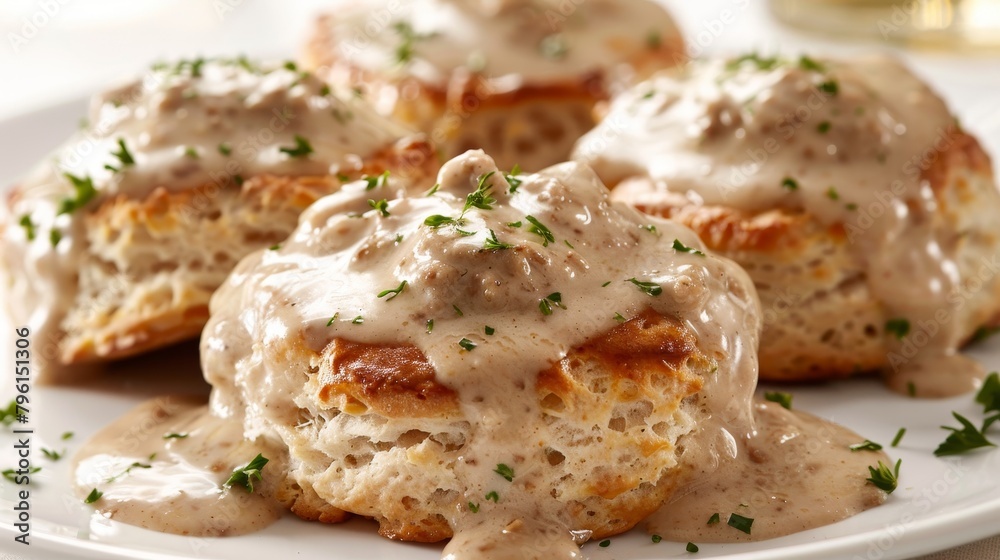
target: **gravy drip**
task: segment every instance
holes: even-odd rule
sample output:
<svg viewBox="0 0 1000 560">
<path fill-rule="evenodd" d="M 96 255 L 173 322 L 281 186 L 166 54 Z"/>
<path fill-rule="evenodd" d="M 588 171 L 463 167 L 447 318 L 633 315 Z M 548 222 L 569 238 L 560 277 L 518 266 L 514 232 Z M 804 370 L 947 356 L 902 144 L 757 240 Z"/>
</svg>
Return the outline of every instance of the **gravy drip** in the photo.
<svg viewBox="0 0 1000 560">
<path fill-rule="evenodd" d="M 938 398 L 974 390 L 985 372 L 977 363 L 957 353 L 965 333 L 949 298 L 962 288 L 955 255 L 965 233 L 945 221 L 944 213 L 924 172 L 960 132 L 942 99 L 894 57 L 874 56 L 843 61 L 819 60 L 782 61 L 754 56 L 730 61 L 701 62 L 678 74 L 661 74 L 618 97 L 603 124 L 579 141 L 573 158 L 590 163 L 609 185 L 640 175 L 653 179 L 659 194 L 674 193 L 690 204 L 727 206 L 750 213 L 776 208 L 805 211 L 829 227 L 842 226 L 849 242 L 867 269 L 866 281 L 874 297 L 884 305 L 886 320 L 907 320 L 913 332 L 921 331 L 926 337 L 901 340 L 886 332 L 889 364 L 885 380 L 894 391 Z M 648 194 L 626 192 L 618 198 L 626 200 L 633 196 L 647 201 Z"/>
</svg>

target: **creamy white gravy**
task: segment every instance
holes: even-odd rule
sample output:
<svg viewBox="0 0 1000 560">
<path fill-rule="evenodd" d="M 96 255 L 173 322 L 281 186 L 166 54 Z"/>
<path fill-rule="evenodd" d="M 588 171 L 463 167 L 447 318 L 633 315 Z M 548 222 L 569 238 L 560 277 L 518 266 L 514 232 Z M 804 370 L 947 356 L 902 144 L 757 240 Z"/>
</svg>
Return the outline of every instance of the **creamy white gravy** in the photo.
<svg viewBox="0 0 1000 560">
<path fill-rule="evenodd" d="M 614 76 L 628 69 L 621 67 L 654 44 L 674 42 L 679 33 L 671 17 L 658 3 L 647 0 L 589 0 L 585 2 L 564 2 L 553 0 L 364 0 L 339 6 L 332 20 L 332 36 L 337 39 L 337 57 L 356 67 L 381 75 L 411 76 L 445 91 L 456 73 L 480 73 L 491 78 L 496 92 L 511 91 L 526 85 L 534 86 L 579 81 L 582 77 L 599 72 Z"/>
<path fill-rule="evenodd" d="M 863 443 L 864 439 L 851 431 L 803 412 L 787 410 L 775 403 L 757 403 L 754 408 L 756 426 L 754 436 L 737 441 L 739 458 L 711 471 L 693 463 L 690 481 L 672 499 L 646 521 L 647 530 L 668 540 L 683 542 L 733 542 L 765 540 L 833 523 L 880 504 L 886 499 L 885 493 L 865 481 L 869 475 L 868 466 L 875 466 L 880 461 L 888 465 L 893 464 L 882 451 L 851 451 L 848 446 Z M 749 534 L 731 526 L 728 522 L 733 513 L 753 520 Z M 714 514 L 719 514 L 719 523 L 709 523 Z"/>
<path fill-rule="evenodd" d="M 837 446 L 853 438 L 818 420 L 794 417 L 763 407 L 755 424 L 752 395 L 756 382 L 756 346 L 760 323 L 760 307 L 747 274 L 728 260 L 675 249 L 675 242 L 702 252 L 703 246 L 690 230 L 610 201 L 608 192 L 589 168 L 572 162 L 521 178 L 516 193 L 491 159 L 480 152 L 470 152 L 445 164 L 439 176 L 440 189 L 434 196 L 387 200 L 384 213 L 371 207 L 383 192 L 358 182 L 316 203 L 302 215 L 299 228 L 280 249 L 258 252 L 244 260 L 212 300 L 212 318 L 202 339 L 203 370 L 213 387 L 208 423 L 223 417 L 248 440 L 280 442 L 289 449 L 272 451 L 290 460 L 275 465 L 276 476 L 331 466 L 313 439 L 297 436 L 311 428 L 307 371 L 289 370 L 286 354 L 302 344 L 319 353 L 336 338 L 366 343 L 409 343 L 420 349 L 434 367 L 438 381 L 457 391 L 462 419 L 472 426 L 461 457 L 450 471 L 464 493 L 459 502 L 482 502 L 484 494 L 498 487 L 493 465 L 510 464 L 516 473 L 500 499 L 477 514 L 458 506 L 447 517 L 455 536 L 442 553 L 447 560 L 580 558 L 579 544 L 591 535 L 573 524 L 564 504 L 540 489 L 550 487 L 553 470 L 536 442 L 549 438 L 535 392 L 536 373 L 565 356 L 571 348 L 616 326 L 615 313 L 627 319 L 649 308 L 678 319 L 695 334 L 699 350 L 719 366 L 705 378 L 694 415 L 700 423 L 681 437 L 680 465 L 664 460 L 663 468 L 698 469 L 691 487 L 706 495 L 702 484 L 749 471 L 753 454 L 771 454 L 775 473 L 794 468 L 805 460 L 782 452 L 803 442 L 817 462 L 829 462 L 829 478 L 856 482 L 855 463 L 841 461 L 850 452 Z M 491 186 L 489 208 L 462 209 L 479 184 Z M 817 485 L 789 498 L 791 507 L 811 504 L 826 487 Z M 543 315 L 538 302 L 557 291 L 564 307 Z M 448 224 L 435 229 L 424 222 L 434 215 L 463 219 L 458 228 Z M 628 281 L 632 278 L 659 286 L 663 293 L 653 297 Z M 529 215 L 552 234 L 550 240 L 530 230 Z M 862 483 L 842 486 L 852 496 L 870 495 Z M 485 249 L 484 244 L 494 235 L 507 249 Z M 390 289 L 400 290 L 392 299 L 377 294 Z M 731 495 L 704 498 L 726 504 Z M 822 449 L 813 452 L 807 441 L 818 441 Z M 817 524 L 836 516 L 817 514 Z M 881 500 L 860 501 L 868 507 Z"/>
<path fill-rule="evenodd" d="M 964 335 L 954 312 L 942 323 L 937 315 L 950 309 L 949 297 L 962 287 L 954 255 L 963 233 L 935 218 L 939 206 L 922 170 L 959 131 L 943 100 L 898 60 L 884 55 L 840 61 L 823 59 L 703 61 L 677 73 L 662 73 L 617 98 L 604 122 L 578 142 L 573 158 L 590 163 L 606 182 L 613 185 L 633 176 L 650 177 L 656 182 L 657 193 L 622 191 L 618 199 L 650 201 L 650 197 L 677 195 L 683 203 L 727 206 L 753 213 L 772 208 L 803 209 L 827 225 L 842 224 L 855 251 L 867 268 L 866 280 L 873 294 L 885 307 L 887 320 L 902 319 L 929 335 L 925 345 L 889 340 L 888 385 L 897 391 L 931 397 L 964 393 L 976 387 L 984 372 L 979 365 L 957 353 Z"/>
<path fill-rule="evenodd" d="M 266 527 L 281 515 L 283 508 L 273 497 L 274 480 L 281 480 L 283 453 L 263 442 L 245 441 L 241 426 L 208 413 L 203 400 L 180 397 L 163 397 L 146 402 L 104 429 L 91 439 L 74 459 L 75 486 L 78 497 L 85 500 L 95 489 L 104 494 L 92 504 L 102 514 L 117 521 L 165 532 L 193 536 L 218 536 L 242 534 Z M 252 493 L 242 487 L 225 485 L 233 471 L 250 463 L 260 452 L 270 460 L 261 471 L 262 480 L 254 481 Z"/>
<path fill-rule="evenodd" d="M 320 175 L 358 168 L 363 159 L 409 133 L 406 129 L 386 121 L 364 103 L 331 95 L 322 80 L 289 67 L 263 66 L 242 59 L 185 61 L 155 67 L 141 77 L 93 98 L 87 124 L 19 183 L 17 193 L 4 207 L 3 255 L 9 288 L 7 302 L 16 324 L 29 325 L 46 362 L 40 364 L 43 378 L 57 367 L 61 320 L 76 297 L 76 269 L 87 242 L 82 220 L 84 214 L 102 201 L 118 195 L 140 200 L 159 188 L 175 191 L 206 185 L 232 189 L 245 178 L 265 172 L 282 175 Z M 89 182 L 94 192 L 83 208 L 59 214 L 62 201 L 78 198 L 68 174 Z M 280 150 L 300 148 L 295 136 L 303 137 L 312 151 L 298 158 Z M 18 225 L 25 218 L 32 224 L 34 240 L 28 240 L 28 229 Z"/>
</svg>

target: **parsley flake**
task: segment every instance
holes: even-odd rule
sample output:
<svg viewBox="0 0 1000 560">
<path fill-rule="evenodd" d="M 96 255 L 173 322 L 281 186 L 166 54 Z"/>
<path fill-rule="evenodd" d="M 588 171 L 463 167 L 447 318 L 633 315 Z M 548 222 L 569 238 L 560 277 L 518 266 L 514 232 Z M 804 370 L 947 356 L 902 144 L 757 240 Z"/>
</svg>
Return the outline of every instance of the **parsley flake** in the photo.
<svg viewBox="0 0 1000 560">
<path fill-rule="evenodd" d="M 25 230 L 25 234 L 28 241 L 33 241 L 36 237 L 36 226 L 31 220 L 30 215 L 26 214 L 22 215 L 18 223 Z"/>
<path fill-rule="evenodd" d="M 71 183 L 75 191 L 75 198 L 66 198 L 61 201 L 58 211 L 59 215 L 71 213 L 83 207 L 94 198 L 96 197 L 97 193 L 92 180 L 89 176 L 82 177 L 77 177 L 69 173 L 64 173 L 64 175 Z"/>
<path fill-rule="evenodd" d="M 390 172 L 388 170 L 377 176 L 372 176 L 364 175 L 361 180 L 366 181 L 366 192 L 380 186 L 384 187 L 388 184 L 388 180 L 390 176 Z"/>
<path fill-rule="evenodd" d="M 391 294 L 386 300 L 387 301 L 391 300 L 403 292 L 406 287 L 408 283 L 406 280 L 403 280 L 396 289 L 388 289 L 378 293 L 377 297 L 382 298 Z"/>
<path fill-rule="evenodd" d="M 699 547 L 693 543 L 692 542 L 688 542 L 685 548 L 686 551 L 690 553 L 695 553 L 699 552 Z"/>
<path fill-rule="evenodd" d="M 60 452 L 53 450 L 48 449 L 43 447 L 41 450 L 44 456 L 48 459 L 52 461 L 57 461 L 62 458 L 66 451 Z"/>
<path fill-rule="evenodd" d="M 363 324 L 364 320 L 363 316 L 360 315 L 351 320 L 352 324 Z"/>
<path fill-rule="evenodd" d="M 747 534 L 751 534 L 751 529 L 754 519 L 742 516 L 732 512 L 727 522 L 728 525 Z"/>
<path fill-rule="evenodd" d="M 370 199 L 368 201 L 369 206 L 378 211 L 382 217 L 386 217 L 390 216 L 390 212 L 388 210 L 388 201 L 384 199 L 377 201 Z"/>
<path fill-rule="evenodd" d="M 509 173 L 504 175 L 509 185 L 509 193 L 514 194 L 523 182 L 523 180 L 516 177 L 521 174 L 521 169 L 519 165 L 515 164 Z"/>
<path fill-rule="evenodd" d="M 604 548 L 605 548 L 609 547 L 611 543 L 610 539 L 606 539 L 602 541 L 601 541 L 598 546 Z"/>
<path fill-rule="evenodd" d="M 112 152 L 112 155 L 116 157 L 121 163 L 122 167 L 130 166 L 136 164 L 133 156 L 129 151 L 123 139 L 119 138 L 117 142 L 119 149 L 117 152 Z"/>
<path fill-rule="evenodd" d="M 434 320 L 432 319 L 428 319 L 426 323 L 426 333 L 428 334 L 432 333 L 434 326 Z"/>
<path fill-rule="evenodd" d="M 837 95 L 839 91 L 839 86 L 837 81 L 833 80 L 829 80 L 821 83 L 817 86 L 819 90 L 825 93 L 832 95 Z"/>
<path fill-rule="evenodd" d="M 494 503 L 498 503 L 499 499 L 499 494 L 495 491 L 491 491 L 485 495 L 485 499 L 493 501 Z"/>
<path fill-rule="evenodd" d="M 509 482 L 512 482 L 513 478 L 515 475 L 514 470 L 509 466 L 503 463 L 499 463 L 493 471 L 498 474 Z"/>
<path fill-rule="evenodd" d="M 677 239 L 674 239 L 672 247 L 673 249 L 679 252 L 685 253 L 689 253 L 704 257 L 705 253 L 699 250 L 694 249 L 685 245 Z"/>
<path fill-rule="evenodd" d="M 654 543 L 659 543 L 663 540 L 661 536 L 657 534 L 653 534 L 652 536 L 651 534 L 651 541 Z"/>
<path fill-rule="evenodd" d="M 489 229 L 490 234 L 487 238 L 484 243 L 484 248 L 488 250 L 502 250 L 509 249 L 513 247 L 513 245 L 499 241 L 493 229 Z"/>
<path fill-rule="evenodd" d="M 539 308 L 543 315 L 551 315 L 553 312 L 553 306 L 566 310 L 566 306 L 562 302 L 560 292 L 555 292 L 540 300 L 539 304 Z"/>
<path fill-rule="evenodd" d="M 782 392 L 765 392 L 764 396 L 765 400 L 779 404 L 786 409 L 791 410 L 792 406 L 791 405 L 793 397 L 790 393 Z"/>
<path fill-rule="evenodd" d="M 163 439 L 184 439 L 190 436 L 188 433 L 179 433 L 174 432 L 163 435 Z"/>
<path fill-rule="evenodd" d="M 331 326 L 338 320 L 339 316 L 339 312 L 335 312 L 331 317 L 326 324 L 327 328 Z"/>
<path fill-rule="evenodd" d="M 848 447 L 852 451 L 876 451 L 880 450 L 884 447 L 879 444 L 866 439 L 861 443 L 853 444 Z"/>
<path fill-rule="evenodd" d="M 619 313 L 617 311 L 614 316 L 614 320 L 620 323 L 624 323 L 627 319 Z"/>
<path fill-rule="evenodd" d="M 1 472 L 2 476 L 6 479 L 12 482 L 17 483 L 18 477 L 26 474 L 29 475 L 34 474 L 40 471 L 42 467 L 30 467 L 26 472 L 22 471 L 17 471 L 12 468 L 6 469 Z"/>
<path fill-rule="evenodd" d="M 658 296 L 662 294 L 662 288 L 660 285 L 650 282 L 646 282 L 640 281 L 633 277 L 627 280 L 627 281 L 632 283 L 649 296 Z"/>
<path fill-rule="evenodd" d="M 939 457 L 962 454 L 981 447 L 995 447 L 995 444 L 987 440 L 983 432 L 975 427 L 969 420 L 954 411 L 953 415 L 962 425 L 961 429 L 945 426 L 941 426 L 942 429 L 953 432 L 947 436 L 946 440 L 935 449 L 934 455 Z"/>
<path fill-rule="evenodd" d="M 988 413 L 994 411 L 1000 411 L 1000 376 L 997 372 L 993 372 L 985 379 L 983 384 L 975 398 L 976 402 L 980 403 L 984 408 L 984 413 Z"/>
<path fill-rule="evenodd" d="M 900 428 L 891 443 L 891 447 L 896 447 L 900 442 L 904 436 L 906 432 L 906 428 Z"/>
<path fill-rule="evenodd" d="M 470 340 L 466 338 L 462 338 L 458 343 L 460 347 L 467 351 L 472 351 L 478 346 Z"/>
<path fill-rule="evenodd" d="M 790 191 L 795 191 L 799 189 L 798 183 L 793 178 L 787 177 L 782 180 L 781 186 Z"/>
<path fill-rule="evenodd" d="M 910 332 L 910 322 L 906 319 L 898 318 L 888 320 L 885 325 L 885 331 L 894 336 L 899 340 L 901 340 Z"/>
<path fill-rule="evenodd" d="M 262 480 L 262 476 L 261 471 L 270 460 L 259 454 L 247 464 L 234 470 L 223 486 L 227 487 L 238 486 L 244 488 L 247 492 L 252 493 L 254 489 L 253 483 L 255 479 L 259 481 Z"/>
<path fill-rule="evenodd" d="M 99 500 L 103 496 L 103 492 L 100 491 L 95 487 L 88 495 L 84 500 L 84 504 L 91 504 Z"/>
<path fill-rule="evenodd" d="M 287 154 L 289 157 L 296 158 L 305 158 L 314 151 L 309 141 L 300 135 L 297 134 L 294 136 L 295 146 L 291 147 L 283 147 L 279 148 L 279 152 Z"/>
<path fill-rule="evenodd" d="M 709 519 L 706 524 L 711 525 L 716 524 L 720 522 L 720 514 L 718 513 L 714 513 Z"/>
<path fill-rule="evenodd" d="M 529 215 L 525 218 L 531 225 L 528 229 L 529 232 L 537 235 L 542 238 L 542 245 L 547 246 L 550 242 L 554 242 L 555 240 L 554 236 L 551 231 L 534 217 Z"/>
<path fill-rule="evenodd" d="M 901 463 L 901 459 L 896 462 L 894 469 L 890 470 L 891 468 L 879 461 L 876 467 L 868 466 L 871 477 L 866 480 L 878 488 L 890 494 L 897 488 L 899 471 Z"/>
<path fill-rule="evenodd" d="M 489 336 L 491 336 L 495 334 L 495 328 L 492 327 L 488 325 L 486 325 L 484 329 L 485 334 Z"/>
<path fill-rule="evenodd" d="M 481 510 L 479 504 L 476 504 L 470 501 L 467 503 L 469 510 L 473 513 L 477 513 Z"/>
</svg>

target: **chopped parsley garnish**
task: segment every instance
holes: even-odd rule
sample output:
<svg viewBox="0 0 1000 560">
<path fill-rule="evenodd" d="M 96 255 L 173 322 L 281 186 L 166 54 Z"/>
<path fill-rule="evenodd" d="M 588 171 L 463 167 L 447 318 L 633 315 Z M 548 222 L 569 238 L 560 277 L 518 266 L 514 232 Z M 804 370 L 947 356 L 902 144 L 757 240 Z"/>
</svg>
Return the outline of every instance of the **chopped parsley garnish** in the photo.
<svg viewBox="0 0 1000 560">
<path fill-rule="evenodd" d="M 426 323 L 426 333 L 428 334 L 432 333 L 434 326 L 434 320 L 432 319 L 428 319 Z"/>
<path fill-rule="evenodd" d="M 650 282 L 646 282 L 640 281 L 633 277 L 627 280 L 627 281 L 632 283 L 649 296 L 658 296 L 662 294 L 662 288 L 660 285 Z"/>
<path fill-rule="evenodd" d="M 276 251 L 281 249 L 282 245 L 280 244 L 276 244 L 269 247 L 270 252 L 271 251 Z"/>
<path fill-rule="evenodd" d="M 607 281 L 600 286 L 602 287 L 606 287 L 610 285 L 611 283 L 611 281 Z"/>
<path fill-rule="evenodd" d="M 74 437 L 74 432 L 64 432 L 61 436 L 61 440 L 65 441 L 70 439 Z"/>
<path fill-rule="evenodd" d="M 319 95 L 324 97 L 330 95 L 331 91 L 332 91 L 330 85 L 325 83 L 321 86 L 321 87 L 319 91 Z"/>
<path fill-rule="evenodd" d="M 371 176 L 366 175 L 361 178 L 366 182 L 366 191 L 372 190 L 377 187 L 387 185 L 390 174 L 388 170 L 377 176 Z"/>
<path fill-rule="evenodd" d="M 174 432 L 163 435 L 163 439 L 184 439 L 190 436 L 188 433 L 179 433 Z"/>
<path fill-rule="evenodd" d="M 657 534 L 653 534 L 652 536 L 651 534 L 651 541 L 654 543 L 659 543 L 663 540 L 661 536 Z"/>
<path fill-rule="evenodd" d="M 839 200 L 840 197 L 838 192 L 835 187 L 831 186 L 831 188 L 830 186 L 826 192 L 827 199 L 828 198 L 832 200 Z"/>
<path fill-rule="evenodd" d="M 287 154 L 289 157 L 296 158 L 305 158 L 314 151 L 309 141 L 300 135 L 297 134 L 294 136 L 295 146 L 291 147 L 283 147 L 279 148 L 279 152 Z"/>
<path fill-rule="evenodd" d="M 352 324 L 363 324 L 364 320 L 363 316 L 360 315 L 351 320 Z"/>
<path fill-rule="evenodd" d="M 237 186 L 242 186 L 245 181 L 245 179 L 241 176 L 243 175 L 236 174 L 238 175 L 233 176 L 234 182 Z"/>
<path fill-rule="evenodd" d="M 765 392 L 764 396 L 765 400 L 779 404 L 786 409 L 791 410 L 792 406 L 791 405 L 793 397 L 790 393 L 782 392 Z"/>
<path fill-rule="evenodd" d="M 751 529 L 754 519 L 742 516 L 732 512 L 727 522 L 728 525 L 747 534 L 751 534 Z"/>
<path fill-rule="evenodd" d="M 36 237 L 36 226 L 31 220 L 30 215 L 26 214 L 22 215 L 19 221 L 19 225 L 25 230 L 25 234 L 28 241 L 33 241 Z"/>
<path fill-rule="evenodd" d="M 980 342 L 992 336 L 1000 331 L 1000 327 L 996 326 L 984 326 L 977 328 L 969 340 L 969 344 Z"/>
<path fill-rule="evenodd" d="M 52 461 L 57 461 L 62 458 L 66 451 L 60 452 L 53 450 L 48 449 L 44 447 L 40 449 L 45 457 Z"/>
<path fill-rule="evenodd" d="M 837 81 L 833 80 L 829 80 L 821 83 L 817 86 L 819 90 L 832 95 L 837 95 L 839 91 L 839 86 Z"/>
<path fill-rule="evenodd" d="M 614 320 L 620 323 L 624 323 L 627 319 L 619 313 L 617 311 L 614 316 Z"/>
<path fill-rule="evenodd" d="M 75 198 L 66 198 L 61 201 L 58 211 L 58 215 L 71 213 L 83 207 L 97 195 L 97 191 L 94 187 L 92 179 L 88 176 L 82 177 L 77 177 L 69 173 L 64 173 L 64 175 L 71 183 L 75 191 Z"/>
<path fill-rule="evenodd" d="M 880 450 L 884 447 L 879 444 L 866 439 L 861 443 L 853 444 L 848 447 L 852 451 L 876 451 Z"/>
<path fill-rule="evenodd" d="M 386 296 L 390 296 L 386 300 L 387 301 L 391 300 L 403 292 L 406 287 L 408 283 L 405 279 L 394 289 L 388 289 L 378 293 L 377 297 L 382 298 Z M 392 294 L 391 296 L 388 295 Z"/>
<path fill-rule="evenodd" d="M 543 38 L 539 45 L 539 52 L 545 57 L 551 59 L 563 59 L 568 53 L 568 46 L 563 36 L 559 34 L 552 34 Z"/>
<path fill-rule="evenodd" d="M 492 210 L 492 206 L 497 200 L 491 195 L 492 183 L 488 185 L 486 183 L 496 173 L 492 171 L 479 177 L 476 190 L 468 195 L 459 219 L 461 219 L 467 212 L 473 208 L 477 208 L 483 210 Z"/>
<path fill-rule="evenodd" d="M 472 351 L 478 346 L 470 340 L 466 338 L 462 338 L 458 343 L 460 347 L 467 351 Z"/>
<path fill-rule="evenodd" d="M 469 510 L 473 513 L 477 513 L 481 510 L 479 504 L 476 504 L 470 501 L 467 503 Z"/>
<path fill-rule="evenodd" d="M 945 426 L 941 426 L 942 429 L 951 431 L 944 442 L 939 445 L 934 451 L 934 455 L 939 457 L 962 454 L 981 447 L 995 447 L 995 444 L 987 440 L 983 432 L 975 427 L 968 419 L 953 411 L 953 415 L 962 425 L 961 429 Z"/>
<path fill-rule="evenodd" d="M 555 240 L 554 236 L 551 231 L 534 217 L 529 215 L 525 219 L 532 225 L 527 229 L 531 233 L 536 234 L 542 238 L 542 245 L 547 246 L 550 242 L 554 242 Z"/>
<path fill-rule="evenodd" d="M 906 428 L 900 428 L 891 443 L 891 447 L 896 447 L 900 442 L 904 436 L 906 432 Z"/>
<path fill-rule="evenodd" d="M 828 133 L 832 126 L 829 121 L 821 121 L 817 126 L 817 131 L 822 134 Z"/>
<path fill-rule="evenodd" d="M 523 225 L 521 221 L 518 221 L 514 222 L 508 222 L 507 224 L 508 226 L 517 229 L 515 228 L 519 228 Z"/>
<path fill-rule="evenodd" d="M 646 37 L 646 45 L 651 49 L 658 49 L 662 44 L 662 38 L 658 30 L 651 30 Z"/>
<path fill-rule="evenodd" d="M 984 413 L 988 413 L 994 411 L 1000 411 L 1000 376 L 997 372 L 993 372 L 985 379 L 983 384 L 975 398 L 976 402 L 984 406 Z"/>
<path fill-rule="evenodd" d="M 0 422 L 7 426 L 11 425 L 15 420 L 19 413 L 18 410 L 19 406 L 16 401 L 12 399 L 6 407 L 0 411 Z"/>
<path fill-rule="evenodd" d="M 493 501 L 494 503 L 498 503 L 499 499 L 499 494 L 495 491 L 491 491 L 485 495 L 485 499 Z"/>
<path fill-rule="evenodd" d="M 255 479 L 259 481 L 262 480 L 262 476 L 261 471 L 270 460 L 259 454 L 246 465 L 235 469 L 231 475 L 223 485 L 226 487 L 238 486 L 244 488 L 247 492 L 251 493 L 255 490 L 253 484 Z"/>
<path fill-rule="evenodd" d="M 599 547 L 605 548 L 609 547 L 611 543 L 610 539 L 605 539 L 598 544 Z"/>
<path fill-rule="evenodd" d="M 130 474 L 132 470 L 137 468 L 146 469 L 152 468 L 151 464 L 138 462 L 134 462 L 125 469 L 125 470 L 118 474 L 108 478 L 106 480 L 107 483 L 111 483 L 121 478 Z M 149 460 L 151 460 L 155 457 L 155 453 L 150 456 Z"/>
<path fill-rule="evenodd" d="M 484 248 L 490 250 L 503 250 L 512 248 L 513 246 L 510 244 L 499 241 L 493 229 L 489 229 L 490 234 L 487 238 L 484 243 Z"/>
<path fill-rule="evenodd" d="M 789 177 L 783 179 L 781 186 L 790 191 L 795 191 L 799 189 L 799 185 L 795 180 Z"/>
<path fill-rule="evenodd" d="M 689 253 L 705 257 L 705 255 L 703 252 L 686 246 L 681 242 L 677 239 L 675 239 L 672 246 L 674 250 L 685 253 Z"/>
<path fill-rule="evenodd" d="M 54 230 L 50 230 L 50 236 L 49 236 L 51 245 L 54 249 L 59 244 L 62 238 L 62 235 L 60 231 L 56 229 L 52 229 Z"/>
<path fill-rule="evenodd" d="M 401 234 L 397 234 L 395 238 L 394 239 L 394 244 L 398 245 L 402 243 L 405 237 Z"/>
<path fill-rule="evenodd" d="M 718 513 L 714 513 L 709 519 L 706 524 L 711 525 L 716 524 L 720 522 L 720 514 Z"/>
<path fill-rule="evenodd" d="M 890 334 L 901 340 L 910 332 L 910 322 L 906 319 L 898 318 L 888 320 L 885 325 L 885 331 Z"/>
<path fill-rule="evenodd" d="M 17 482 L 17 477 L 26 474 L 34 474 L 40 471 L 42 467 L 30 467 L 26 473 L 22 470 L 20 473 L 12 468 L 6 469 L 1 472 L 2 476 L 8 480 L 12 482 Z"/>
<path fill-rule="evenodd" d="M 103 496 L 103 492 L 100 491 L 95 487 L 88 495 L 84 500 L 84 504 L 91 504 L 99 500 Z"/>
<path fill-rule="evenodd" d="M 521 175 L 521 169 L 519 165 L 515 164 L 509 173 L 504 175 L 509 185 L 509 193 L 514 194 L 523 181 L 516 176 Z"/>
<path fill-rule="evenodd" d="M 515 475 L 514 470 L 509 466 L 503 463 L 499 463 L 493 471 L 498 474 L 509 482 L 512 482 L 513 478 Z"/>
<path fill-rule="evenodd" d="M 556 292 L 547 296 L 539 302 L 539 308 L 543 315 L 551 315 L 553 312 L 553 306 L 566 310 L 566 306 L 561 301 L 561 292 Z"/>
<path fill-rule="evenodd" d="M 339 316 L 339 312 L 335 312 L 331 317 L 326 324 L 327 328 L 331 326 L 338 320 Z"/>
<path fill-rule="evenodd" d="M 185 156 L 194 159 L 199 159 L 199 154 L 196 148 L 191 146 L 185 147 L 184 154 Z"/>
<path fill-rule="evenodd" d="M 385 198 L 378 201 L 370 199 L 368 201 L 369 206 L 378 211 L 382 217 L 386 217 L 390 216 L 388 209 L 388 202 Z"/>
<path fill-rule="evenodd" d="M 575 250 L 575 248 L 568 240 L 564 240 L 564 244 L 569 248 Z"/>
<path fill-rule="evenodd" d="M 876 467 L 868 466 L 871 477 L 866 480 L 878 488 L 890 494 L 897 488 L 899 471 L 901 463 L 901 459 L 896 462 L 894 470 L 879 461 Z"/>
<path fill-rule="evenodd" d="M 401 21 L 394 24 L 393 28 L 400 37 L 401 43 L 396 47 L 395 54 L 397 62 L 401 64 L 405 64 L 411 61 L 414 53 L 414 42 L 421 37 L 416 34 L 409 23 Z"/>
<path fill-rule="evenodd" d="M 685 548 L 686 551 L 690 553 L 695 553 L 699 552 L 699 547 L 695 544 L 691 542 L 688 542 Z M 749 529 L 747 532 L 749 535 Z"/>
<path fill-rule="evenodd" d="M 763 57 L 755 52 L 740 56 L 740 57 L 729 61 L 726 65 L 727 71 L 733 71 L 737 70 L 745 63 L 751 63 L 756 66 L 758 70 L 770 70 L 776 67 L 780 62 L 777 57 Z"/>
<path fill-rule="evenodd" d="M 446 216 L 440 215 L 432 215 L 425 219 L 424 224 L 433 228 L 436 229 L 445 225 L 449 225 L 458 223 L 454 219 Z"/>
<path fill-rule="evenodd" d="M 453 308 L 457 315 L 460 316 L 464 316 L 464 314 L 460 308 L 457 305 L 453 304 Z"/>
<path fill-rule="evenodd" d="M 436 183 L 424 196 L 429 197 L 437 193 L 440 188 L 440 183 Z"/>
<path fill-rule="evenodd" d="M 486 335 L 491 336 L 495 334 L 495 330 L 492 326 L 486 325 L 484 329 L 484 331 Z"/>
<path fill-rule="evenodd" d="M 639 227 L 651 233 L 655 234 L 659 233 L 655 225 L 650 224 L 648 225 L 642 225 Z"/>
<path fill-rule="evenodd" d="M 799 65 L 801 69 L 818 72 L 825 72 L 825 67 L 821 64 L 813 59 L 805 55 L 801 55 L 799 59 Z"/>
<path fill-rule="evenodd" d="M 112 155 L 116 157 L 121 163 L 122 167 L 130 166 L 136 164 L 133 156 L 129 151 L 123 139 L 119 138 L 117 142 L 119 149 L 117 152 L 112 152 Z"/>
</svg>

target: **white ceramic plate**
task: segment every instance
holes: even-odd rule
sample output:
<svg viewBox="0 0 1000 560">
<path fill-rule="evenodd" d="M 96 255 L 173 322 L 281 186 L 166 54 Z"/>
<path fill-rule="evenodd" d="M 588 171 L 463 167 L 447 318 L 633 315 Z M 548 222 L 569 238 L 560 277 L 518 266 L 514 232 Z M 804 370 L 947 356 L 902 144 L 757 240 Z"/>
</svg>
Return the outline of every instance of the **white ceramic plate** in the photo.
<svg viewBox="0 0 1000 560">
<path fill-rule="evenodd" d="M 376 535 L 374 523 L 359 520 L 336 526 L 307 523 L 288 516 L 263 531 L 246 536 L 215 539 L 186 538 L 149 531 L 106 520 L 71 494 L 68 457 L 53 463 L 42 456 L 41 447 L 72 453 L 93 433 L 145 398 L 166 393 L 208 393 L 197 367 L 196 346 L 191 344 L 119 364 L 102 380 L 68 388 L 31 388 L 32 463 L 43 468 L 30 485 L 30 547 L 13 542 L 17 491 L 25 488 L 0 479 L 0 550 L 30 559 L 105 558 L 167 559 L 186 558 L 236 559 L 282 557 L 365 560 L 438 560 L 441 547 L 391 542 Z M 836 524 L 769 541 L 735 545 L 700 544 L 699 558 L 754 559 L 900 559 L 928 553 L 996 534 L 1000 516 L 1000 450 L 982 451 L 947 461 L 933 457 L 932 450 L 948 435 L 939 425 L 956 425 L 950 414 L 954 410 L 976 422 L 983 418 L 971 395 L 940 401 L 919 401 L 889 393 L 873 380 L 863 380 L 808 387 L 783 387 L 794 394 L 794 405 L 847 426 L 867 438 L 887 445 L 901 426 L 908 430 L 900 446 L 888 452 L 903 461 L 899 487 L 886 504 Z M 0 123 L 5 148 L 0 154 L 0 184 L 7 185 L 71 132 L 87 105 L 83 101 L 69 103 Z M 586 558 L 636 560 L 696 557 L 684 551 L 684 543 L 652 543 L 646 534 L 636 531 L 614 538 L 606 549 L 592 543 L 583 547 Z M 1000 336 L 970 351 L 990 369 L 1000 369 Z M 14 434 L 0 428 L 0 470 L 15 465 Z M 15 337 L 12 326 L 0 322 L 0 357 L 10 365 Z M 8 367 L 7 381 L 0 383 L 0 403 L 7 404 L 13 393 L 13 372 Z M 992 428 L 993 439 L 1000 440 L 1000 422 Z M 74 438 L 62 442 L 60 435 L 71 430 Z"/>
</svg>

